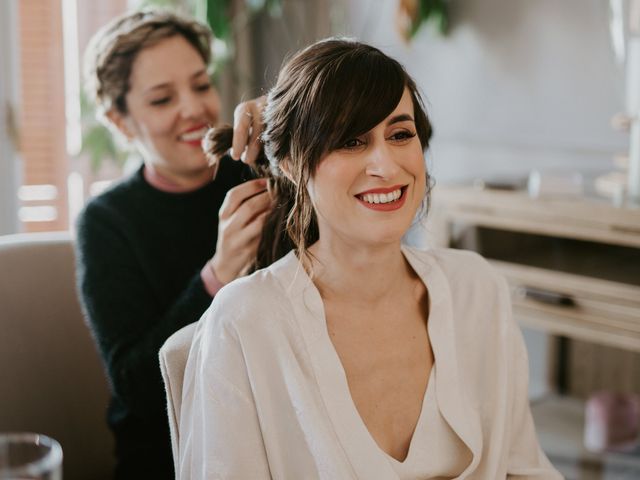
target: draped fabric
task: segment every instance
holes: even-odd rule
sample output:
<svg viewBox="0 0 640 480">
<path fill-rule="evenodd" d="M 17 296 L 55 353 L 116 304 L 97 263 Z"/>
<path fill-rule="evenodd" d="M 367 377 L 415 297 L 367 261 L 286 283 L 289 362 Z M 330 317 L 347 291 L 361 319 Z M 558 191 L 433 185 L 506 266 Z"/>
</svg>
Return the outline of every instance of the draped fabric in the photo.
<svg viewBox="0 0 640 480">
<path fill-rule="evenodd" d="M 387 454 L 378 447 L 359 415 L 349 392 L 346 376 L 327 331 L 321 296 L 292 252 L 272 266 L 222 288 L 198 326 L 186 366 L 180 426 L 179 467 L 182 478 L 269 479 L 400 479 Z M 429 290 L 430 301 L 428 329 L 435 358 L 434 399 L 450 436 L 444 438 L 443 451 L 456 458 L 449 462 L 451 471 L 437 473 L 445 478 L 486 479 L 513 478 L 537 480 L 562 478 L 552 467 L 538 444 L 528 402 L 528 369 L 526 353 L 520 331 L 512 318 L 509 292 L 505 281 L 478 254 L 451 250 L 421 251 L 403 246 L 403 253 Z M 410 458 L 430 455 L 426 450 L 435 432 L 427 422 L 419 422 L 410 447 Z"/>
</svg>

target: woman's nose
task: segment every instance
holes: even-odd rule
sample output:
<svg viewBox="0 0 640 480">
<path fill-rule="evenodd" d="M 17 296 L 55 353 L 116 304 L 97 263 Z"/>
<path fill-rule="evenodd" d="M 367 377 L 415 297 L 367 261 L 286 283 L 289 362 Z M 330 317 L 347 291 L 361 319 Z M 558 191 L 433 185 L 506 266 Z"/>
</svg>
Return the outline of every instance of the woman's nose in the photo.
<svg viewBox="0 0 640 480">
<path fill-rule="evenodd" d="M 366 173 L 373 176 L 384 178 L 393 178 L 398 172 L 400 168 L 396 156 L 399 152 L 395 152 L 385 144 L 382 144 L 371 149 L 367 158 Z"/>
<path fill-rule="evenodd" d="M 196 118 L 200 117 L 204 114 L 205 110 L 205 106 L 201 99 L 197 96 L 193 94 L 189 93 L 190 94 L 185 94 L 181 100 L 181 115 L 185 118 Z"/>
</svg>

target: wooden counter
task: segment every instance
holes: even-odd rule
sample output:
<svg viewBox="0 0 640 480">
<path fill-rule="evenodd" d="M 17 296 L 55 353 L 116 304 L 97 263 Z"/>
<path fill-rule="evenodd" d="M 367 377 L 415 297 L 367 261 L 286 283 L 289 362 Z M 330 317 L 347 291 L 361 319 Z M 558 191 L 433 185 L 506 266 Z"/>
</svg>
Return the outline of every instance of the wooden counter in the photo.
<svg viewBox="0 0 640 480">
<path fill-rule="evenodd" d="M 492 262 L 506 277 L 511 285 L 515 318 L 523 325 L 564 336 L 640 352 L 640 207 L 616 207 L 604 199 L 575 198 L 530 199 L 525 192 L 488 190 L 438 185 L 434 188 L 431 215 L 428 226 L 431 244 L 477 250 Z"/>
</svg>

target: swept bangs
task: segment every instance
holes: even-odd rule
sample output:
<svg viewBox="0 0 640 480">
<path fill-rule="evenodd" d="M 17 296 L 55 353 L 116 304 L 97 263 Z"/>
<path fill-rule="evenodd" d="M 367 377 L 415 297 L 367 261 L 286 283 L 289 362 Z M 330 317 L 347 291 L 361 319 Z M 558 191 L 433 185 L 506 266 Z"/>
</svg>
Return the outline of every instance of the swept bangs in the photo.
<svg viewBox="0 0 640 480">
<path fill-rule="evenodd" d="M 318 96 L 313 95 L 318 103 L 325 106 L 319 115 L 312 118 L 309 127 L 316 132 L 319 144 L 325 148 L 324 154 L 341 147 L 349 140 L 364 134 L 384 120 L 397 106 L 402 96 L 406 82 L 403 68 L 388 57 L 384 57 L 374 50 L 366 51 L 350 51 L 339 59 L 335 65 L 318 75 L 315 82 L 319 87 Z"/>
</svg>

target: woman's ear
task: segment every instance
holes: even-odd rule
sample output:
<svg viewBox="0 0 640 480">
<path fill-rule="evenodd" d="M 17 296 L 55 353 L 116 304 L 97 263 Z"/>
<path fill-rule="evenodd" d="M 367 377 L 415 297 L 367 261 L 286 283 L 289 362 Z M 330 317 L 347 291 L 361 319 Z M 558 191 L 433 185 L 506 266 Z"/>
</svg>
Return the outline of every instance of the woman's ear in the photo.
<svg viewBox="0 0 640 480">
<path fill-rule="evenodd" d="M 116 110 L 112 109 L 105 113 L 106 117 L 113 127 L 114 127 L 128 140 L 130 141 L 135 137 L 130 126 L 129 118 Z"/>
</svg>

